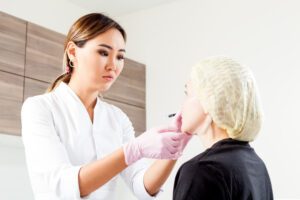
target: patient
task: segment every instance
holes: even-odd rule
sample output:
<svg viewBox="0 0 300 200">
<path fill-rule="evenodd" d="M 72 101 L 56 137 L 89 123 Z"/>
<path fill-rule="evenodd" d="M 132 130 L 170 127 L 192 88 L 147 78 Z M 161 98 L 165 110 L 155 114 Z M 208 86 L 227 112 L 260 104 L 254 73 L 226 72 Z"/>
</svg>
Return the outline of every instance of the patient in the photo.
<svg viewBox="0 0 300 200">
<path fill-rule="evenodd" d="M 246 68 L 230 58 L 222 57 L 214 57 L 202 61 L 192 68 L 190 79 L 186 85 L 186 89 L 187 97 L 183 105 L 182 112 L 182 122 L 181 131 L 191 134 L 197 134 L 200 138 L 206 150 L 182 165 L 177 173 L 174 185 L 173 200 L 265 200 L 269 200 L 273 199 L 272 187 L 266 167 L 264 163 L 249 144 L 257 135 L 260 129 L 262 120 L 262 113 L 258 99 L 258 92 L 256 88 L 255 81 L 250 69 Z"/>
</svg>

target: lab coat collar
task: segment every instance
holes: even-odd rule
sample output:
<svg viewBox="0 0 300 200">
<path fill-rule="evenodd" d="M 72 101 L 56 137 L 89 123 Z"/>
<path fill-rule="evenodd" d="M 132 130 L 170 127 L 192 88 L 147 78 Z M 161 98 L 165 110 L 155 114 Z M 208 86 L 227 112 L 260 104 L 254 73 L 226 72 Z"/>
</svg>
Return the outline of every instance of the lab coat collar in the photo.
<svg viewBox="0 0 300 200">
<path fill-rule="evenodd" d="M 68 96 L 72 97 L 72 99 L 76 101 L 78 105 L 79 103 L 81 107 L 82 105 L 84 109 L 85 107 L 83 103 L 76 93 L 64 82 L 61 82 L 57 88 L 56 89 L 57 92 L 61 94 L 61 96 L 65 97 L 66 94 L 68 94 Z M 100 98 L 97 95 L 97 99 L 96 104 L 94 109 L 96 109 L 96 107 L 98 107 L 101 102 Z"/>
</svg>

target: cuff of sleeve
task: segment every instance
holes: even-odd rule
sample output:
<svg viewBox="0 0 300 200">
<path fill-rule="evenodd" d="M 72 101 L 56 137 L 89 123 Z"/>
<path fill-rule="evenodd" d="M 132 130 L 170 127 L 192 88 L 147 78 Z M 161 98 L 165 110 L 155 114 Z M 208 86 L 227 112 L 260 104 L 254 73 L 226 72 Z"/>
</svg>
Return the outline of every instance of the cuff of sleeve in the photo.
<svg viewBox="0 0 300 200">
<path fill-rule="evenodd" d="M 141 171 L 136 175 L 136 181 L 134 181 L 133 185 L 133 189 L 136 196 L 139 200 L 154 200 L 159 196 L 160 196 L 163 191 L 161 188 L 158 193 L 156 195 L 152 196 L 146 191 L 144 184 L 144 176 L 146 169 L 145 169 Z"/>
<path fill-rule="evenodd" d="M 80 197 L 79 182 L 79 178 L 78 180 L 79 173 L 79 169 L 80 171 L 81 166 L 76 166 L 71 168 L 64 173 L 66 173 L 64 177 L 66 178 L 65 182 L 66 184 L 64 185 L 68 188 L 65 188 L 65 191 L 69 191 L 71 193 L 67 196 L 69 196 L 77 200 L 77 199 L 79 200 L 83 199 Z"/>
</svg>

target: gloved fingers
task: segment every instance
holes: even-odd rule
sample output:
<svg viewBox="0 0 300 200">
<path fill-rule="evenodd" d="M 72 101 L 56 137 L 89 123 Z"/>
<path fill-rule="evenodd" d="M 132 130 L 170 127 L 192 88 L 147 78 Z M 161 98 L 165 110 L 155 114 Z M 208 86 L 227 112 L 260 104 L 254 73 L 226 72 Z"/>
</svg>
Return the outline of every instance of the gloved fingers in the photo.
<svg viewBox="0 0 300 200">
<path fill-rule="evenodd" d="M 171 142 L 165 145 L 165 146 L 169 152 L 173 154 L 181 150 L 181 143 L 179 142 L 173 142 L 173 143 Z"/>
<path fill-rule="evenodd" d="M 170 145 L 175 148 L 178 148 L 181 144 L 181 142 L 180 141 L 176 141 L 174 142 L 170 142 Z"/>
<path fill-rule="evenodd" d="M 169 145 L 165 147 L 167 152 L 170 154 L 172 154 L 172 155 L 176 153 L 177 151 L 178 153 L 178 148 L 173 147 L 172 145 Z"/>
<path fill-rule="evenodd" d="M 175 135 L 171 137 L 173 138 L 171 139 L 178 141 L 179 140 L 180 141 L 184 139 L 187 135 L 186 133 L 182 133 L 180 132 Z"/>
<path fill-rule="evenodd" d="M 172 154 L 169 159 L 173 160 L 177 160 L 181 155 L 182 157 L 182 152 L 177 152 L 173 154 Z"/>
<path fill-rule="evenodd" d="M 163 135 L 161 135 L 163 138 L 164 143 L 170 144 L 175 147 L 179 145 L 185 136 L 181 133 L 175 132 L 168 132 L 164 133 Z"/>
<path fill-rule="evenodd" d="M 169 145 L 173 147 L 178 147 L 180 145 L 181 141 L 182 140 L 174 140 L 171 138 L 164 138 L 164 145 L 167 146 Z"/>
<path fill-rule="evenodd" d="M 164 125 L 166 126 L 162 126 L 156 129 L 158 133 L 173 132 L 177 132 L 177 127 L 172 125 Z"/>
<path fill-rule="evenodd" d="M 181 131 L 182 121 L 182 113 L 180 110 L 176 113 L 175 118 L 175 119 L 173 123 L 176 127 L 177 129 L 177 131 Z"/>
<path fill-rule="evenodd" d="M 184 149 L 186 145 L 189 141 L 191 138 L 193 136 L 185 133 L 177 133 L 177 136 L 176 136 L 178 140 L 172 140 L 167 143 L 168 145 L 169 150 L 172 151 L 173 154 L 175 151 L 179 152 L 183 153 L 182 152 Z"/>
</svg>

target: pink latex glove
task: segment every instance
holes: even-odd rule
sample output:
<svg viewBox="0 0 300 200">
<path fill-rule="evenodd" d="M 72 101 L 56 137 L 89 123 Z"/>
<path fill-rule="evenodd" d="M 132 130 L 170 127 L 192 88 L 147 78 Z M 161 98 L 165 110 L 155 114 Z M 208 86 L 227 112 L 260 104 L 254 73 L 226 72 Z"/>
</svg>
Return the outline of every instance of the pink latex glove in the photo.
<svg viewBox="0 0 300 200">
<path fill-rule="evenodd" d="M 142 158 L 163 159 L 169 159 L 176 160 L 181 154 L 183 134 L 178 133 L 176 128 L 172 127 L 164 127 L 158 128 L 151 129 L 145 132 L 141 135 L 131 141 L 127 144 L 123 146 L 123 149 L 125 157 L 125 161 L 127 165 L 129 165 Z"/>
<path fill-rule="evenodd" d="M 181 155 L 185 148 L 188 143 L 192 137 L 193 136 L 192 134 L 184 133 L 181 132 L 182 120 L 182 115 L 180 111 L 178 111 L 175 116 L 174 118 L 175 118 L 173 122 L 171 124 L 169 128 L 171 129 L 174 128 L 178 133 L 178 134 L 182 135 L 181 138 L 181 142 L 178 150 L 179 150 L 180 155 Z M 167 132 L 167 130 L 165 131 L 161 131 L 163 132 Z"/>
</svg>

